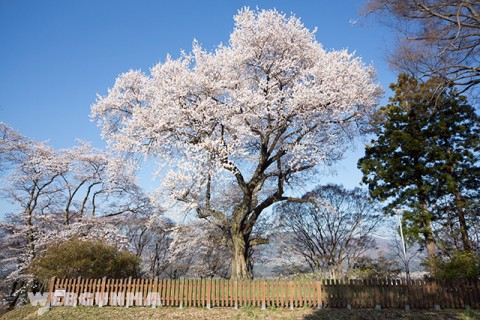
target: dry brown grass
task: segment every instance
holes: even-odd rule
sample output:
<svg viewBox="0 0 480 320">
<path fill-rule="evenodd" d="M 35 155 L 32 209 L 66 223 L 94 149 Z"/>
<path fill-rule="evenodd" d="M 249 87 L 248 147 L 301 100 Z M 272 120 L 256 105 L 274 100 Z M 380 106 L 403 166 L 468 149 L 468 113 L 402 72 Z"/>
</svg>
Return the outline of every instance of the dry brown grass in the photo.
<svg viewBox="0 0 480 320">
<path fill-rule="evenodd" d="M 99 319 L 114 320 L 130 319 L 134 320 L 153 319 L 203 319 L 207 320 L 226 319 L 244 320 L 249 319 L 303 319 L 308 320 L 327 319 L 331 320 L 350 319 L 373 320 L 388 319 L 443 320 L 452 319 L 467 320 L 480 319 L 479 311 L 451 310 L 434 311 L 430 310 L 418 310 L 406 311 L 395 309 L 385 309 L 380 311 L 369 309 L 327 309 L 323 310 L 303 309 L 270 309 L 262 310 L 258 308 L 241 308 L 237 310 L 230 308 L 214 308 L 210 309 L 194 308 L 186 308 L 182 309 L 174 308 L 134 308 L 106 307 L 102 308 L 94 307 L 55 307 L 41 317 L 37 315 L 38 307 L 27 306 L 18 308 L 3 315 L 0 320 L 25 319 L 64 319 L 95 320 Z"/>
</svg>

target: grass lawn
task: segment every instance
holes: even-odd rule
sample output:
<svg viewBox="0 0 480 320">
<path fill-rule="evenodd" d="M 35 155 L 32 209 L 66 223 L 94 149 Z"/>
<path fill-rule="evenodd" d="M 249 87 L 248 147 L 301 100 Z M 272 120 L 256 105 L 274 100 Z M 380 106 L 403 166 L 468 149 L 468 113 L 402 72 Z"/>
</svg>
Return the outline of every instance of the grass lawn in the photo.
<svg viewBox="0 0 480 320">
<path fill-rule="evenodd" d="M 174 308 L 136 308 L 106 307 L 102 308 L 94 307 L 55 307 L 42 316 L 37 315 L 38 307 L 26 306 L 17 308 L 1 316 L 0 320 L 23 319 L 78 319 L 85 320 L 108 319 L 115 320 L 132 319 L 136 320 L 149 319 L 204 319 L 208 320 L 223 319 L 303 319 L 307 320 L 324 319 L 338 320 L 343 319 L 360 319 L 364 320 L 377 319 L 390 319 L 441 320 L 454 319 L 467 320 L 480 319 L 480 312 L 471 310 L 444 310 L 440 311 L 426 310 L 417 310 L 405 311 L 397 309 L 385 309 L 380 311 L 369 309 L 326 309 L 322 310 L 304 309 L 298 309 L 292 310 L 279 308 L 262 310 L 258 308 L 241 308 L 237 310 L 230 308 L 214 308 L 210 309 L 194 308 L 186 308 L 182 309 Z"/>
</svg>

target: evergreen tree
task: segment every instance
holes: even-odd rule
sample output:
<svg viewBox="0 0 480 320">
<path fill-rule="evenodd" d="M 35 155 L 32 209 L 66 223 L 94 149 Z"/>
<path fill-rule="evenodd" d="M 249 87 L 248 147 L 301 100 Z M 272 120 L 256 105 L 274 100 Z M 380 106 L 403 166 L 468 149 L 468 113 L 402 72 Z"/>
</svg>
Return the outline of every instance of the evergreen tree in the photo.
<svg viewBox="0 0 480 320">
<path fill-rule="evenodd" d="M 387 105 L 381 108 L 377 113 L 375 132 L 377 136 L 366 149 L 365 156 L 357 163 L 363 174 L 363 182 L 368 185 L 372 197 L 386 202 L 385 213 L 393 214 L 395 209 L 404 209 L 403 221 L 408 235 L 412 238 L 421 239 L 427 250 L 429 258 L 434 258 L 436 248 L 432 222 L 437 222 L 448 226 L 460 234 L 462 249 L 469 250 L 473 248 L 468 234 L 469 218 L 474 215 L 473 205 L 478 199 L 478 190 L 480 179 L 480 166 L 478 157 L 480 128 L 479 119 L 474 110 L 453 88 L 438 95 L 439 81 L 431 79 L 424 83 L 420 83 L 414 78 L 404 74 L 399 76 L 398 83 L 390 86 L 395 93 Z"/>
</svg>

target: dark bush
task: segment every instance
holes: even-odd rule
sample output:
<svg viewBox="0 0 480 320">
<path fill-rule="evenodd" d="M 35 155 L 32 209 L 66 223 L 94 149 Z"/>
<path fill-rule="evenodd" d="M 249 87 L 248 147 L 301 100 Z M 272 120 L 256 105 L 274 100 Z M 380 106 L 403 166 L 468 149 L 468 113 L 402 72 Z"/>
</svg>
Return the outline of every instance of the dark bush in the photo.
<svg viewBox="0 0 480 320">
<path fill-rule="evenodd" d="M 54 276 L 61 278 L 75 278 L 79 277 L 88 278 L 99 278 L 103 277 L 114 278 L 118 278 L 135 277 L 139 275 L 139 271 L 140 259 L 133 254 L 127 251 L 121 251 L 111 245 L 106 244 L 100 241 L 80 240 L 77 237 L 62 243 L 52 245 L 46 250 L 45 254 L 35 259 L 32 264 L 30 272 L 38 279 L 44 283 Z"/>
<path fill-rule="evenodd" d="M 446 258 L 438 257 L 434 260 L 428 261 L 424 264 L 430 267 L 434 274 L 433 275 L 436 279 L 443 280 L 468 279 L 480 279 L 480 256 L 472 251 L 459 251 L 454 252 L 450 258 Z"/>
</svg>

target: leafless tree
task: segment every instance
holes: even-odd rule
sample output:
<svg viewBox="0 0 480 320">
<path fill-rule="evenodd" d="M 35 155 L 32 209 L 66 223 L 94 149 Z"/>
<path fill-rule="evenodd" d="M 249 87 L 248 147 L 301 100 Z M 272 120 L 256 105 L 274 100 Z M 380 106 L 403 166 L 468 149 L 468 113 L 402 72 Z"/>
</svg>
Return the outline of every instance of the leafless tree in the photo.
<svg viewBox="0 0 480 320">
<path fill-rule="evenodd" d="M 313 202 L 299 203 L 287 203 L 277 207 L 276 211 L 279 215 L 280 223 L 291 239 L 290 249 L 302 256 L 312 272 L 321 272 L 332 277 L 342 277 L 345 269 L 351 268 L 356 259 L 364 254 L 369 249 L 376 245 L 372 235 L 382 219 L 376 204 L 370 201 L 366 193 L 359 188 L 348 190 L 338 185 L 327 185 L 318 187 L 303 197 L 313 199 Z"/>
<path fill-rule="evenodd" d="M 400 36 L 397 48 L 389 59 L 392 65 L 402 71 L 414 74 L 421 77 L 430 77 L 435 76 L 445 79 L 447 84 L 453 84 L 462 88 L 462 91 L 467 91 L 480 83 L 480 1 L 474 0 L 448 0 L 444 1 L 436 0 L 369 0 L 365 7 L 366 14 L 375 13 L 385 23 L 399 32 Z"/>
</svg>

